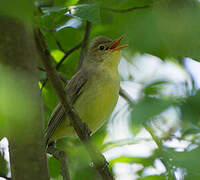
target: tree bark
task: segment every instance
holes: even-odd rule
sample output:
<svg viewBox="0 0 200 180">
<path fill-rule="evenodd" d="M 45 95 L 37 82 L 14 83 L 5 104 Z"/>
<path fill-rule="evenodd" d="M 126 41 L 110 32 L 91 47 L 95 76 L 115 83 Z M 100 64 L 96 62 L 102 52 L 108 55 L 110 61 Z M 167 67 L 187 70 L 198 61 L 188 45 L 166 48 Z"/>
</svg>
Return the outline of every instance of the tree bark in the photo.
<svg viewBox="0 0 200 180">
<path fill-rule="evenodd" d="M 8 15 L 0 15 L 0 90 L 0 96 L 1 100 L 0 107 L 0 116 L 1 114 L 0 123 L 4 125 L 3 127 L 4 135 L 8 138 L 9 146 L 11 169 L 12 180 L 49 180 L 45 149 L 43 137 L 43 116 L 40 91 L 38 85 L 37 58 L 33 36 L 30 26 L 24 20 Z"/>
</svg>

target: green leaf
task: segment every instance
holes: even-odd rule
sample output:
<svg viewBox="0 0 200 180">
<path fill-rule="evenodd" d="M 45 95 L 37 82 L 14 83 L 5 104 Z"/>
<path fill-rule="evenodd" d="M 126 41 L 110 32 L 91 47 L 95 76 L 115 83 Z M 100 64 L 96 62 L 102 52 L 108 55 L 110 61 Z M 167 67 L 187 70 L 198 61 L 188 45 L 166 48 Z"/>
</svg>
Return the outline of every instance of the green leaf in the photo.
<svg viewBox="0 0 200 180">
<path fill-rule="evenodd" d="M 59 28 L 65 24 L 73 18 L 64 14 L 69 10 L 65 7 L 47 7 L 42 9 L 45 15 L 41 16 L 37 16 L 37 22 L 44 31 L 50 32 L 54 33 Z M 69 26 L 70 28 L 70 25 Z"/>
<path fill-rule="evenodd" d="M 7 162 L 4 158 L 0 152 L 0 174 L 2 174 L 6 176 L 8 172 L 7 163 Z M 0 150 L 1 150 L 1 149 L 0 148 Z"/>
<path fill-rule="evenodd" d="M 185 171 L 186 169 L 186 177 L 183 179 L 199 179 L 200 175 L 199 172 L 200 162 L 198 157 L 200 156 L 200 149 L 199 147 L 190 151 L 176 152 L 174 149 L 165 147 L 161 153 L 161 151 L 159 152 L 161 157 L 167 162 L 170 164 L 170 167 L 179 167 L 184 169 Z"/>
<path fill-rule="evenodd" d="M 139 140 L 134 139 L 130 138 L 132 139 L 124 139 L 117 141 L 113 141 L 103 144 L 101 148 L 101 151 L 104 152 L 116 147 L 127 145 L 137 144 L 141 141 Z"/>
<path fill-rule="evenodd" d="M 115 163 L 131 163 L 129 164 L 136 163 L 141 164 L 146 167 L 146 166 L 150 166 L 153 165 L 154 159 L 150 157 L 150 158 L 135 157 L 121 156 L 122 157 L 118 157 L 114 159 L 113 158 L 110 162 L 109 160 L 109 165 L 113 166 Z"/>
<path fill-rule="evenodd" d="M 68 154 L 69 160 L 70 174 L 72 179 L 75 180 L 80 180 L 80 176 L 81 177 L 84 179 L 91 180 L 95 179 L 94 176 L 96 176 L 95 172 L 94 167 L 91 166 L 91 160 L 88 154 L 88 153 L 83 145 L 79 142 L 79 143 L 71 145 L 70 144 L 67 144 L 66 147 L 65 147 Z M 70 145 L 70 147 L 68 146 Z"/>
<path fill-rule="evenodd" d="M 52 7 L 46 7 L 42 8 L 43 13 L 57 12 L 59 12 L 65 9 L 66 11 L 66 7 L 65 6 L 61 6 L 57 7 L 56 6 Z"/>
<path fill-rule="evenodd" d="M 110 7 L 117 9 L 125 9 L 137 6 L 141 6 L 145 5 L 150 4 L 154 1 L 156 0 L 136 0 L 132 1 L 128 0 L 108 0 L 110 1 L 106 0 L 94 0 L 98 3 L 103 7 L 107 7 L 112 8 Z"/>
<path fill-rule="evenodd" d="M 45 123 L 46 125 L 49 120 L 49 118 L 54 108 L 58 102 L 58 99 L 55 93 L 55 92 L 51 86 L 49 82 L 47 82 L 45 86 L 42 90 L 42 95 L 45 111 Z"/>
<path fill-rule="evenodd" d="M 100 23 L 100 9 L 98 5 L 96 4 L 81 4 L 74 6 L 70 6 L 69 9 L 69 14 L 75 17 L 78 17 L 84 20 L 85 20 L 96 23 Z"/>
<path fill-rule="evenodd" d="M 166 180 L 166 176 L 164 175 L 152 175 L 150 176 L 143 177 L 136 179 L 139 180 Z"/>
<path fill-rule="evenodd" d="M 57 161 L 54 157 L 50 157 L 48 160 L 48 165 L 50 173 L 50 176 L 53 178 L 55 178 L 59 176 L 60 172 L 61 166 L 58 160 Z"/>
<path fill-rule="evenodd" d="M 69 27 L 65 28 L 64 28 L 58 31 L 57 31 L 55 35 L 57 39 L 60 43 L 63 49 L 69 50 L 70 49 L 77 45 L 79 42 L 80 44 L 83 35 L 81 34 L 79 30 Z"/>
<path fill-rule="evenodd" d="M 136 124 L 143 124 L 150 120 L 151 120 L 157 115 L 158 115 L 168 108 L 169 106 L 173 104 L 173 101 L 169 99 L 164 99 L 148 97 L 144 97 L 146 98 L 141 99 L 137 104 L 132 107 L 131 117 L 130 122 L 133 126 Z"/>
<path fill-rule="evenodd" d="M 94 173 L 94 169 L 92 167 L 86 166 L 77 166 L 73 168 L 75 169 L 74 170 L 75 172 L 72 177 L 73 180 L 80 180 L 80 176 L 81 177 L 86 180 L 92 180 L 96 179 L 98 180 L 97 175 L 99 175 Z M 99 180 L 101 179 L 100 177 Z"/>
<path fill-rule="evenodd" d="M 68 1 L 64 0 L 58 0 L 54 1 L 54 6 L 64 6 L 62 5 L 66 6 L 69 6 L 77 4 L 79 0 L 66 0 Z"/>
<path fill-rule="evenodd" d="M 103 123 L 105 124 L 92 135 L 92 139 L 95 144 L 97 147 L 101 147 L 102 146 L 105 139 L 107 135 L 107 123 Z"/>
<path fill-rule="evenodd" d="M 147 85 L 143 88 L 143 91 L 145 95 L 155 95 L 159 93 L 159 91 L 163 89 L 165 87 L 163 86 L 169 83 L 169 82 L 164 80 L 160 80 L 160 81 L 153 82 Z"/>
<path fill-rule="evenodd" d="M 64 77 L 69 80 L 74 74 L 75 72 L 76 74 L 77 68 L 77 67 L 79 59 L 79 53 L 80 55 L 79 51 L 77 51 L 73 53 L 69 56 L 71 57 L 68 57 L 62 65 L 59 71 L 61 72 Z"/>
<path fill-rule="evenodd" d="M 200 128 L 196 127 L 197 128 L 192 128 L 186 129 L 184 132 L 183 130 L 182 137 L 183 138 L 188 135 L 200 133 Z"/>
<path fill-rule="evenodd" d="M 197 125 L 199 123 L 200 115 L 199 106 L 200 108 L 200 90 L 199 90 L 193 95 L 188 97 L 183 104 L 180 105 L 181 111 L 181 118 L 183 121 L 187 121 L 193 123 Z"/>
</svg>

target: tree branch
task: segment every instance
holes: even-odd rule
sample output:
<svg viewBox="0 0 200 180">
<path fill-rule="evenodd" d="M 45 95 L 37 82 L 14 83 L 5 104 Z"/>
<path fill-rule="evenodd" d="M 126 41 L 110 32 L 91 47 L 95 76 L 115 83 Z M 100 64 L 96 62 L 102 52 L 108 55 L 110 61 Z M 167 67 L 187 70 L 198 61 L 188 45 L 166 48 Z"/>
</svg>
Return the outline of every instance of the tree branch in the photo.
<svg viewBox="0 0 200 180">
<path fill-rule="evenodd" d="M 65 110 L 69 115 L 70 122 L 74 128 L 78 136 L 83 144 L 87 150 L 93 162 L 95 167 L 101 176 L 103 180 L 112 180 L 114 179 L 110 172 L 109 173 L 108 164 L 103 156 L 92 142 L 90 136 L 90 134 L 84 122 L 83 124 L 78 114 L 71 104 L 67 95 L 63 87 L 62 86 L 61 80 L 59 79 L 58 74 L 55 68 L 53 68 L 52 62 L 52 58 L 48 50 L 44 37 L 39 29 L 37 29 L 39 28 L 35 29 L 35 38 L 37 45 L 37 47 L 41 57 L 41 60 L 46 70 L 48 78 L 56 92 L 57 96 L 58 96 L 60 101 L 65 109 Z"/>
<path fill-rule="evenodd" d="M 104 8 L 102 9 L 106 10 L 117 13 L 123 13 L 130 12 L 136 10 L 143 9 L 151 7 L 150 5 L 147 5 L 143 6 L 139 6 L 126 9 L 121 9 L 121 10 L 110 8 Z"/>
<path fill-rule="evenodd" d="M 87 21 L 86 24 L 85 34 L 84 37 L 83 42 L 81 48 L 80 56 L 78 65 L 78 69 L 80 69 L 81 66 L 86 55 L 88 49 L 89 39 L 91 28 L 91 22 Z"/>
<path fill-rule="evenodd" d="M 61 174 L 63 178 L 63 180 L 70 180 L 70 176 L 69 171 L 67 159 L 67 153 L 63 151 L 59 150 L 53 146 L 48 146 L 47 153 L 51 154 L 55 158 L 61 163 Z"/>
</svg>

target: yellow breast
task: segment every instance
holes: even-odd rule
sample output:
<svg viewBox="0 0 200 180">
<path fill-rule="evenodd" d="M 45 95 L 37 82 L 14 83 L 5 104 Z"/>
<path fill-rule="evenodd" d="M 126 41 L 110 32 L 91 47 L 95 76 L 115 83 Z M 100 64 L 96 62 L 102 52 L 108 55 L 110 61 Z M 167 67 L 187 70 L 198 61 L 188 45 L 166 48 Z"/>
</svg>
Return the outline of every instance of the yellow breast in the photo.
<svg viewBox="0 0 200 180">
<path fill-rule="evenodd" d="M 104 122 L 108 119 L 114 108 L 117 102 L 119 94 L 119 78 L 118 74 L 111 75 L 107 74 L 102 75 L 102 74 L 98 76 L 100 77 L 93 77 L 88 84 L 82 95 L 77 101 L 74 105 L 83 121 L 86 122 L 90 129 L 94 132 L 99 128 L 101 127 Z"/>
</svg>

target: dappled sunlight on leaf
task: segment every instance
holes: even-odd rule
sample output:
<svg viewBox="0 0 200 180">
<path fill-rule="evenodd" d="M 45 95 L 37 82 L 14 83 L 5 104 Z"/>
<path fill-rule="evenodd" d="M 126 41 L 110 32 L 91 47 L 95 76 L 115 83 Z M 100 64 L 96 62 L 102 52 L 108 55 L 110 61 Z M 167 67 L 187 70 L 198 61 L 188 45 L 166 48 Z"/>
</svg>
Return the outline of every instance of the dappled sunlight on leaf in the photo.
<svg viewBox="0 0 200 180">
<path fill-rule="evenodd" d="M 52 50 L 51 53 L 52 57 L 54 57 L 55 61 L 58 63 L 63 57 L 65 55 L 64 52 L 61 51 L 57 49 L 56 50 Z"/>
</svg>

